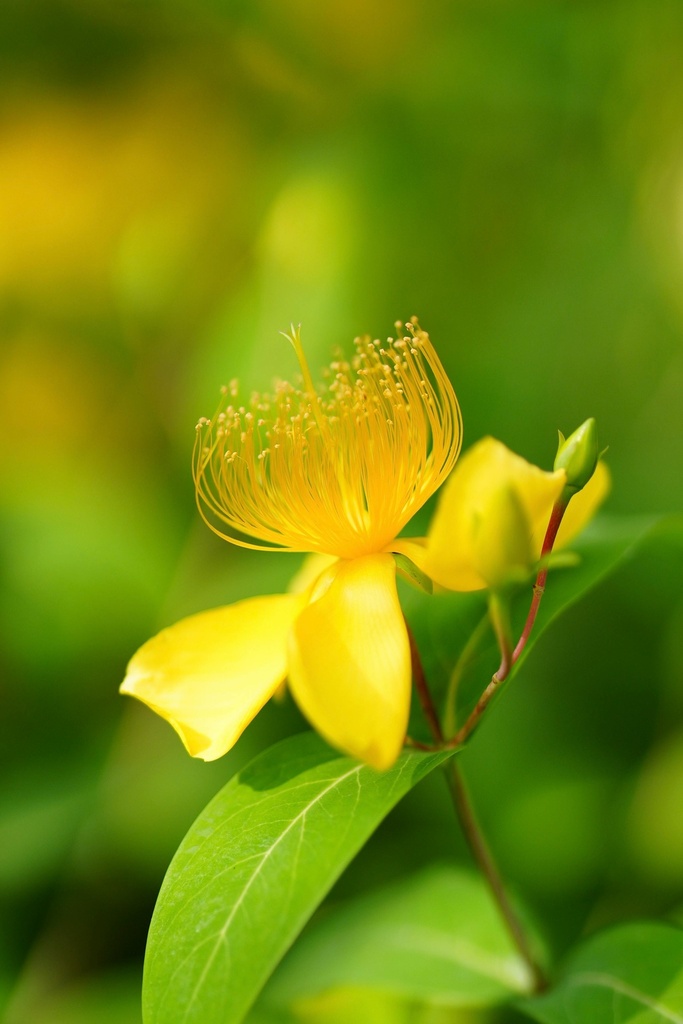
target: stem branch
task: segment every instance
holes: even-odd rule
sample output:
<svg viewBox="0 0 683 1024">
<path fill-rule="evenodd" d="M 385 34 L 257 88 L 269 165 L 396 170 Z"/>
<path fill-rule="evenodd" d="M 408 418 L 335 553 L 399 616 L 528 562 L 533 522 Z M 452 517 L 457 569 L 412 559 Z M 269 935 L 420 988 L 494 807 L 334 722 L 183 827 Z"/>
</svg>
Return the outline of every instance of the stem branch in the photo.
<svg viewBox="0 0 683 1024">
<path fill-rule="evenodd" d="M 530 609 L 521 635 L 514 650 L 510 650 L 508 626 L 505 604 L 492 592 L 490 600 L 490 608 L 491 618 L 501 651 L 501 665 L 478 700 L 474 709 L 462 727 L 449 741 L 449 745 L 458 746 L 464 743 L 477 726 L 490 701 L 501 683 L 505 680 L 524 649 L 534 626 L 547 581 L 548 569 L 547 561 L 538 573 L 535 581 Z M 541 558 L 546 560 L 553 548 L 569 500 L 561 496 L 553 507 L 542 546 Z"/>
<path fill-rule="evenodd" d="M 511 630 L 508 605 L 505 597 L 492 591 L 489 600 L 490 618 L 495 632 L 501 654 L 501 662 L 497 671 L 480 697 L 475 707 L 463 725 L 449 741 L 449 745 L 458 746 L 462 744 L 474 730 L 478 724 L 490 701 L 500 685 L 505 681 L 512 667 L 514 658 L 512 651 Z"/>
<path fill-rule="evenodd" d="M 514 650 L 512 657 L 513 664 L 521 654 L 533 629 L 545 588 L 548 574 L 548 568 L 547 563 L 538 573 L 533 589 L 533 597 L 525 625 L 519 640 Z M 561 497 L 553 507 L 542 547 L 541 558 L 546 558 L 551 552 L 557 536 L 558 531 L 568 504 L 568 500 Z"/>
<path fill-rule="evenodd" d="M 494 694 L 507 677 L 525 647 L 534 626 L 546 584 L 548 569 L 547 560 L 536 576 L 531 604 L 521 636 L 513 650 L 508 606 L 505 596 L 491 592 L 489 605 L 490 617 L 501 653 L 501 663 L 464 725 L 446 742 L 437 711 L 428 686 L 414 636 L 406 620 L 410 647 L 413 678 L 424 716 L 437 747 L 456 747 L 461 745 L 475 729 Z M 528 967 L 536 993 L 547 988 L 547 981 L 522 924 L 506 893 L 499 871 L 480 828 L 463 778 L 453 758 L 443 767 L 454 807 L 470 851 L 486 880 L 514 944 Z M 541 558 L 546 559 L 551 552 L 568 503 L 562 496 L 553 507 L 542 547 Z M 455 694 L 462 669 L 471 655 L 469 644 L 457 666 L 449 688 L 447 711 L 449 724 L 454 717 Z M 414 746 L 421 747 L 426 745 L 412 741 Z"/>
<path fill-rule="evenodd" d="M 461 679 L 474 658 L 483 639 L 488 633 L 490 626 L 488 615 L 484 614 L 462 651 L 451 673 L 446 699 L 444 719 L 444 731 L 447 736 L 451 736 L 455 733 L 457 726 L 457 715 L 456 710 L 458 691 Z"/>
</svg>

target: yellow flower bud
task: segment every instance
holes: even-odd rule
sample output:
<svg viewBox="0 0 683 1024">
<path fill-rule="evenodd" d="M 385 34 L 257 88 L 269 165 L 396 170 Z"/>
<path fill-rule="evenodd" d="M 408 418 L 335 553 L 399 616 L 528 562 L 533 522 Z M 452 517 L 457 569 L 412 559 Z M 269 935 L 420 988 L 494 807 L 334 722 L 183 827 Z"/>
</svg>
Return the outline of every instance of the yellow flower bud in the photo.
<svg viewBox="0 0 683 1024">
<path fill-rule="evenodd" d="M 487 588 L 494 590 L 527 576 L 536 569 L 553 507 L 565 495 L 568 484 L 567 469 L 556 465 L 554 472 L 546 472 L 528 462 L 490 436 L 477 443 L 462 456 L 445 485 L 425 542 L 411 541 L 398 542 L 402 551 L 422 568 L 439 586 L 456 591 L 466 591 Z M 562 547 L 585 526 L 609 491 L 610 479 L 606 465 L 599 461 L 585 487 L 569 502 L 554 547 Z M 586 450 L 595 435 L 589 421 L 575 433 L 583 432 L 584 441 L 579 438 L 578 451 Z M 579 471 L 571 464 L 575 489 Z"/>
<path fill-rule="evenodd" d="M 529 522 L 519 496 L 511 483 L 506 482 L 491 494 L 473 533 L 473 559 L 478 571 L 491 589 L 498 590 L 513 582 L 523 581 L 529 574 L 535 561 L 532 549 Z"/>
<path fill-rule="evenodd" d="M 453 590 L 495 589 L 531 574 L 540 555 L 541 545 L 552 507 L 564 488 L 566 480 L 565 471 L 545 472 L 512 452 L 498 440 L 488 437 L 477 443 L 462 457 L 446 484 L 427 537 L 426 570 L 436 583 Z"/>
</svg>

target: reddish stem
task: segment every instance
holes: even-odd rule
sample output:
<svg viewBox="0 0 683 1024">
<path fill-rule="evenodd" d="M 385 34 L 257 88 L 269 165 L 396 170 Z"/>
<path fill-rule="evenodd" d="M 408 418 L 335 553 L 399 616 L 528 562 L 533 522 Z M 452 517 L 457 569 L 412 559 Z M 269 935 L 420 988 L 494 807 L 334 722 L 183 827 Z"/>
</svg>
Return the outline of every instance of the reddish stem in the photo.
<svg viewBox="0 0 683 1024">
<path fill-rule="evenodd" d="M 533 629 L 544 592 L 548 573 L 547 563 L 538 573 L 533 589 L 532 601 L 522 634 L 514 650 L 510 653 L 501 630 L 496 628 L 497 635 L 502 656 L 501 665 L 480 697 L 473 711 L 460 729 L 448 742 L 448 746 L 460 747 L 475 729 L 494 694 L 507 677 L 511 669 L 521 654 Z M 560 498 L 553 507 L 542 547 L 541 558 L 545 559 L 551 553 L 561 523 L 568 504 L 567 500 Z"/>
<path fill-rule="evenodd" d="M 475 707 L 463 725 L 449 741 L 449 746 L 459 746 L 466 740 L 478 724 L 490 701 L 500 685 L 505 681 L 513 665 L 513 659 L 511 639 L 511 632 L 507 602 L 492 592 L 489 604 L 490 617 L 498 643 L 501 654 L 501 664 L 477 702 Z"/>
<path fill-rule="evenodd" d="M 547 581 L 548 569 L 547 563 L 538 573 L 533 589 L 533 597 L 525 625 L 519 640 L 512 654 L 512 664 L 516 662 L 525 647 L 534 626 Z M 551 553 L 568 503 L 566 499 L 560 498 L 553 507 L 541 550 L 541 559 L 545 558 Z"/>
<path fill-rule="evenodd" d="M 410 645 L 411 663 L 413 679 L 418 697 L 424 716 L 436 745 L 443 745 L 444 737 L 441 727 L 438 714 L 429 689 L 414 635 L 407 621 L 404 619 Z M 419 748 L 423 745 L 411 740 L 413 745 Z"/>
</svg>

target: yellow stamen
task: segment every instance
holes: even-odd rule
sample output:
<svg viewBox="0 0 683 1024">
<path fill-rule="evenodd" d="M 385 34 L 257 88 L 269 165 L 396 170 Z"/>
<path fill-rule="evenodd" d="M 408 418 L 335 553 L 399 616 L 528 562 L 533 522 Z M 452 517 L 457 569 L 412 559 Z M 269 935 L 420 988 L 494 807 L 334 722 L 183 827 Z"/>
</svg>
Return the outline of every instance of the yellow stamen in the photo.
<svg viewBox="0 0 683 1024">
<path fill-rule="evenodd" d="M 315 551 L 349 559 L 384 550 L 451 471 L 458 455 L 461 438 L 461 418 L 456 396 L 426 332 L 413 320 L 406 325 L 407 334 L 383 345 L 366 337 L 356 339 L 354 358 L 331 363 L 324 388 L 316 389 L 296 330 L 289 336 L 301 368 L 303 387 L 278 382 L 272 395 L 253 394 L 248 404 L 238 405 L 235 386 L 223 390 L 225 398 L 214 418 L 199 420 L 192 468 L 200 511 L 210 527 L 222 537 L 245 548 Z M 243 536 L 253 537 L 262 543 L 247 542 Z"/>
</svg>

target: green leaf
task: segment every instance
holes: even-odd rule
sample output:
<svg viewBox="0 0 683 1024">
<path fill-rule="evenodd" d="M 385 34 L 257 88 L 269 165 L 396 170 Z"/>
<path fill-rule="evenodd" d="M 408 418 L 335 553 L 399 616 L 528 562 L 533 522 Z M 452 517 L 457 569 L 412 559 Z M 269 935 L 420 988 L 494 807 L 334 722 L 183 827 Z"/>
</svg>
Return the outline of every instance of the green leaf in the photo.
<svg viewBox="0 0 683 1024">
<path fill-rule="evenodd" d="M 433 867 L 380 892 L 359 898 L 332 912 L 308 930 L 282 964 L 264 993 L 264 1003 L 286 1006 L 337 988 L 359 987 L 389 993 L 410 999 L 454 1007 L 491 1005 L 533 989 L 529 969 L 516 950 L 487 887 L 480 877 L 453 867 Z"/>
<path fill-rule="evenodd" d="M 556 987 L 548 994 L 522 1003 L 521 1007 L 533 1020 L 546 1024 L 586 1024 L 593 1021 L 614 1024 L 683 1024 L 683 930 L 662 923 L 646 922 L 623 925 L 590 939 L 570 959 Z"/>
<path fill-rule="evenodd" d="M 230 1024 L 240 1022 L 273 968 L 348 863 L 399 799 L 430 771 L 450 755 L 405 752 L 394 767 L 383 774 L 331 750 L 315 735 L 309 732 L 278 743 L 245 767 L 202 812 L 182 843 L 170 867 L 160 893 L 149 936 L 143 988 L 143 1011 L 146 1024 Z"/>
<path fill-rule="evenodd" d="M 574 541 L 570 543 L 568 551 L 577 553 L 579 560 L 575 567 L 558 569 L 550 572 L 536 624 L 523 654 L 514 668 L 518 669 L 542 634 L 557 617 L 573 605 L 634 554 L 640 544 L 662 520 L 658 517 L 647 516 L 631 517 L 601 516 L 594 522 Z M 522 627 L 528 607 L 528 602 L 523 602 L 517 610 L 516 622 Z"/>
</svg>

